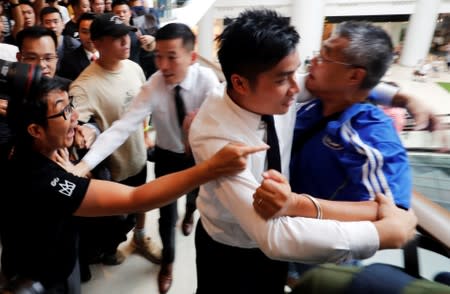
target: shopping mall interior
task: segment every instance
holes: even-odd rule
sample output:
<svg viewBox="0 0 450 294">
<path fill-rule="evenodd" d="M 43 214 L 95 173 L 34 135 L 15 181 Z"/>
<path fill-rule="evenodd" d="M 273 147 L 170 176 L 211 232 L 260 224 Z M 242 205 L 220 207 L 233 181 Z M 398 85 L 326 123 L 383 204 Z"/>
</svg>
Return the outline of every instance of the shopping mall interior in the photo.
<svg viewBox="0 0 450 294">
<path fill-rule="evenodd" d="M 288 17 L 301 34 L 302 40 L 299 50 L 302 61 L 308 59 L 320 48 L 321 42 L 331 34 L 336 24 L 348 20 L 369 21 L 384 28 L 391 36 L 395 49 L 395 60 L 382 80 L 395 83 L 406 93 L 419 99 L 441 119 L 442 129 L 431 133 L 426 129 L 416 129 L 413 118 L 407 117 L 407 124 L 399 136 L 407 149 L 412 170 L 414 190 L 422 195 L 413 206 L 423 220 L 421 232 L 432 238 L 443 249 L 440 254 L 427 249 L 418 248 L 418 272 L 423 278 L 432 280 L 437 273 L 450 270 L 450 152 L 450 69 L 450 0 L 312 0 L 189 0 L 185 1 L 165 0 L 155 1 L 150 4 L 159 12 L 161 25 L 171 22 L 182 22 L 188 24 L 197 34 L 200 63 L 213 69 L 222 78 L 215 53 L 216 49 L 213 39 L 219 34 L 228 21 L 246 9 L 263 7 L 273 9 Z M 152 263 L 135 252 L 130 238 L 119 246 L 126 258 L 122 264 L 114 266 L 96 264 L 90 265 L 92 277 L 89 281 L 82 284 L 82 292 L 90 294 L 117 293 L 138 294 L 158 293 L 157 279 L 160 266 Z M 196 232 L 187 236 L 182 235 L 180 218 L 176 233 L 176 256 L 174 264 L 173 283 L 168 294 L 190 294 L 196 292 L 196 273 L 194 240 Z M 402 250 L 381 250 L 373 257 L 362 262 L 366 264 L 381 262 L 403 267 L 405 262 Z M 161 245 L 158 229 L 159 210 L 147 211 L 146 232 Z M 185 197 L 181 197 L 178 204 L 179 216 L 184 216 Z M 148 181 L 154 178 L 153 163 L 148 161 Z M 198 210 L 195 214 L 195 222 L 199 217 Z M 299 71 L 307 71 L 302 66 Z"/>
<path fill-rule="evenodd" d="M 305 17 L 305 13 L 298 10 L 307 8 L 310 14 L 322 20 L 322 29 L 313 30 L 315 34 L 321 34 L 317 44 L 306 44 L 301 53 L 304 58 L 320 45 L 320 41 L 330 35 L 336 23 L 348 20 L 360 20 L 369 21 L 381 26 L 390 33 L 397 53 L 395 62 L 382 80 L 396 82 L 404 91 L 420 99 L 437 114 L 441 117 L 444 130 L 432 133 L 425 130 L 414 130 L 414 120 L 409 119 L 407 127 L 399 134 L 405 145 L 409 150 L 410 160 L 413 171 L 414 189 L 444 208 L 443 224 L 445 228 L 436 233 L 440 236 L 450 234 L 450 217 L 450 156 L 445 150 L 447 143 L 442 138 L 448 136 L 450 108 L 450 73 L 447 66 L 447 53 L 450 57 L 450 47 L 446 46 L 450 41 L 450 1 L 357 1 L 296 1 L 282 0 L 238 1 L 222 0 L 214 1 L 192 0 L 174 4 L 171 11 L 166 12 L 165 22 L 182 21 L 190 24 L 198 34 L 199 44 L 198 48 L 204 64 L 213 67 L 217 66 L 212 38 L 220 33 L 227 20 L 247 8 L 264 7 L 274 9 L 304 25 L 298 18 Z M 83 285 L 83 292 L 88 293 L 157 293 L 157 277 L 159 265 L 150 264 L 142 257 L 133 253 L 133 246 L 128 242 L 124 242 L 121 247 L 128 257 L 121 266 L 92 265 L 93 279 Z M 196 285 L 194 236 L 182 236 L 181 229 L 177 229 L 177 246 L 173 285 L 169 293 L 178 294 L 195 293 Z M 450 269 L 450 258 L 419 248 L 420 275 L 431 280 L 436 273 Z M 404 263 L 402 250 L 383 250 L 363 263 L 384 262 L 402 267 Z M 158 210 L 148 212 L 149 220 L 147 230 L 152 237 L 158 238 L 157 222 Z M 424 28 L 424 21 L 434 28 L 418 30 L 414 37 L 407 31 L 413 27 L 410 22 L 412 18 Z M 418 77 L 413 73 L 425 65 L 429 64 L 426 75 Z M 402 52 L 406 46 L 412 46 L 414 52 L 402 59 Z M 448 251 L 450 240 L 445 236 L 443 241 Z M 417 41 L 428 43 L 425 51 Z M 183 215 L 183 205 L 179 204 L 179 215 Z M 422 12 L 424 5 L 432 11 Z M 152 173 L 153 165 L 149 163 L 149 172 Z M 307 18 L 310 23 L 315 24 L 314 20 Z M 297 17 L 293 17 L 292 13 L 298 13 Z"/>
</svg>

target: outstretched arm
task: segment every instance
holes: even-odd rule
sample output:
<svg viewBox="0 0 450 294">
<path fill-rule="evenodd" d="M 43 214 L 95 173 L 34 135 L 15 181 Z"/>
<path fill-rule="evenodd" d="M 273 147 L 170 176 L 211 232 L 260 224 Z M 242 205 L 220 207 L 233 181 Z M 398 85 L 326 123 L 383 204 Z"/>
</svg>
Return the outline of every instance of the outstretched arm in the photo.
<svg viewBox="0 0 450 294">
<path fill-rule="evenodd" d="M 427 105 L 412 95 L 404 92 L 397 86 L 386 83 L 379 83 L 370 93 L 369 99 L 378 104 L 382 105 L 406 108 L 414 118 L 416 122 L 416 129 L 426 129 L 433 131 L 441 129 L 441 124 L 440 120 Z"/>
<path fill-rule="evenodd" d="M 406 108 L 411 114 L 414 118 L 416 122 L 415 130 L 427 129 L 430 131 L 434 131 L 442 129 L 442 124 L 439 118 L 433 113 L 431 109 L 417 98 L 411 95 L 399 91 L 393 98 L 391 104 L 393 106 Z"/>
<path fill-rule="evenodd" d="M 133 98 L 127 111 L 122 117 L 114 122 L 111 126 L 98 136 L 90 148 L 88 152 L 74 168 L 66 171 L 78 176 L 84 176 L 106 158 L 122 145 L 133 132 L 142 127 L 142 123 L 151 111 L 151 86 L 146 83 L 142 87 L 137 96 Z M 87 97 L 86 93 L 75 86 L 72 86 L 70 94 L 74 96 L 75 102 L 80 105 L 87 105 L 86 101 Z"/>
<path fill-rule="evenodd" d="M 75 215 L 82 216 L 98 216 L 120 214 L 141 211 L 147 211 L 168 204 L 194 188 L 219 177 L 235 174 L 245 169 L 247 161 L 247 155 L 267 149 L 267 145 L 252 147 L 234 143 L 230 143 L 217 152 L 214 156 L 207 160 L 188 169 L 158 178 L 148 183 L 135 188 L 108 181 L 92 180 L 88 188 L 87 193 L 81 205 L 75 213 Z"/>
</svg>

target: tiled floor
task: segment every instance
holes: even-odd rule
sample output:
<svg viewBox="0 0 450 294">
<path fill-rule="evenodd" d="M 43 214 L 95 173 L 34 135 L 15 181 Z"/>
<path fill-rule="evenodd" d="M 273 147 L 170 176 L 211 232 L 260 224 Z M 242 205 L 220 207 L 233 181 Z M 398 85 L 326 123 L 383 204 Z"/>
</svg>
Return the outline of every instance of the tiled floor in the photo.
<svg viewBox="0 0 450 294">
<path fill-rule="evenodd" d="M 95 265 L 91 266 L 92 272 L 92 280 L 83 285 L 83 293 L 90 294 L 100 293 L 123 294 L 149 294 L 158 293 L 156 282 L 159 266 L 149 262 L 139 255 L 132 253 L 129 245 L 126 241 L 121 248 L 127 253 L 128 257 L 122 265 L 116 266 L 107 266 Z M 445 81 L 450 82 L 450 74 L 445 72 L 424 82 L 412 81 L 411 76 L 412 69 L 393 65 L 389 75 L 384 79 L 394 81 L 401 85 L 404 90 L 422 99 L 438 113 L 450 113 L 450 95 L 444 90 L 435 84 L 436 81 Z M 194 244 L 194 234 L 187 237 L 183 236 L 178 225 L 177 230 L 177 247 L 174 271 L 174 279 L 170 294 L 188 294 L 195 293 L 196 283 L 195 253 Z M 427 278 L 432 278 L 437 272 L 450 269 L 450 261 L 432 253 L 420 250 L 420 258 L 422 274 Z M 402 265 L 402 256 L 400 250 L 385 250 L 378 253 L 372 258 L 365 261 L 365 263 L 380 262 Z M 148 212 L 147 230 L 150 235 L 160 242 L 157 226 L 158 210 Z M 179 203 L 180 219 L 183 215 L 184 198 L 180 198 Z M 148 171 L 152 171 L 151 163 Z"/>
</svg>

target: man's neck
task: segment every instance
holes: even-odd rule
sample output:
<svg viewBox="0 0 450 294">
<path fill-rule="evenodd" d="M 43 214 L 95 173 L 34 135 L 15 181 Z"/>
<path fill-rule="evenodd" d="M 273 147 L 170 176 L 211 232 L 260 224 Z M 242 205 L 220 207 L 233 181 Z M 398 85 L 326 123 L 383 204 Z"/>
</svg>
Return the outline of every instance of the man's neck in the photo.
<svg viewBox="0 0 450 294">
<path fill-rule="evenodd" d="M 250 112 L 254 112 L 255 113 L 245 102 L 246 101 L 245 97 L 244 97 L 232 89 L 227 89 L 227 93 L 231 100 L 237 105 L 241 108 Z"/>
<path fill-rule="evenodd" d="M 101 57 L 101 53 L 100 55 L 100 57 L 97 61 L 98 64 L 104 69 L 110 71 L 116 71 L 121 69 L 122 67 L 122 65 L 121 60 L 107 60 Z"/>
<path fill-rule="evenodd" d="M 33 150 L 52 160 L 55 158 L 56 153 L 56 149 L 52 149 L 47 146 L 44 144 L 40 144 L 39 142 L 35 141 L 35 142 L 33 145 Z"/>
<path fill-rule="evenodd" d="M 331 97 L 326 98 L 328 99 L 319 98 L 322 102 L 323 106 L 323 110 L 322 112 L 323 116 L 328 116 L 343 111 L 352 105 L 356 103 L 362 102 L 366 100 L 370 91 L 364 90 L 358 90 L 351 93 L 341 93 L 338 95 Z"/>
<path fill-rule="evenodd" d="M 87 52 L 91 53 L 92 54 L 96 54 L 97 50 L 94 48 L 90 50 L 85 47 L 82 48 Z"/>
<path fill-rule="evenodd" d="M 62 45 L 63 41 L 63 35 L 59 35 L 57 38 L 58 42 L 58 47 Z"/>
</svg>

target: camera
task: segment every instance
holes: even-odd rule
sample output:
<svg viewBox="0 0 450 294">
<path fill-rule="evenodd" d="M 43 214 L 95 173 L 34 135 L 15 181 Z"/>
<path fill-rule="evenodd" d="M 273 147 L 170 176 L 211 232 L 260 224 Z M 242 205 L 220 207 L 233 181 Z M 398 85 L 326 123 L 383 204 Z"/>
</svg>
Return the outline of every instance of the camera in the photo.
<svg viewBox="0 0 450 294">
<path fill-rule="evenodd" d="M 37 87 L 41 79 L 41 70 L 39 66 L 15 62 L 7 61 L 0 59 L 0 99 L 8 100 L 28 97 Z M 0 161 L 8 157 L 12 148 L 11 141 L 12 136 L 6 116 L 0 115 Z"/>
<path fill-rule="evenodd" d="M 36 87 L 40 81 L 41 77 L 41 70 L 39 66 L 35 65 L 16 62 L 5 61 L 0 59 L 0 99 L 4 99 L 8 100 L 15 96 L 20 97 L 24 97 L 29 95 Z"/>
</svg>

